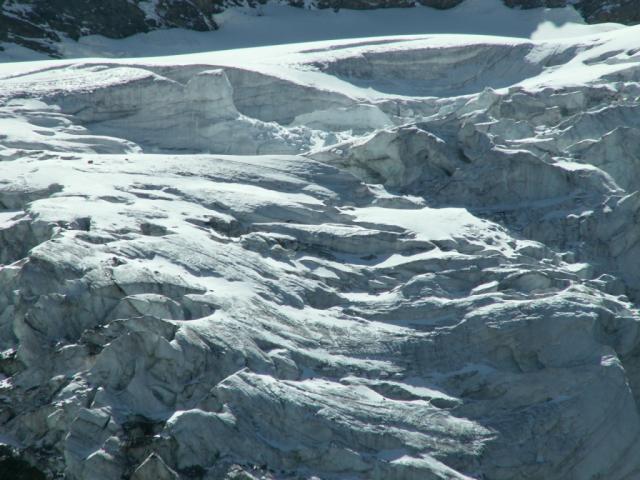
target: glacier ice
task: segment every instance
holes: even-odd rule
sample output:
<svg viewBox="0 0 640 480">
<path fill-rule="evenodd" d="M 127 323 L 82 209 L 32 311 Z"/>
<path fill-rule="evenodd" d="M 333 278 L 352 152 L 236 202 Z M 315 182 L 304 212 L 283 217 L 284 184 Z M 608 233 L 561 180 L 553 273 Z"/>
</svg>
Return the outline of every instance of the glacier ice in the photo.
<svg viewBox="0 0 640 480">
<path fill-rule="evenodd" d="M 640 106 L 636 27 L 578 40 L 540 43 L 491 38 L 435 37 L 342 43 L 158 59 L 71 62 L 18 66 L 3 78 L 0 99 L 0 441 L 11 454 L 52 476 L 74 479 L 348 479 L 631 479 L 639 475 L 640 326 L 640 250 L 637 137 Z"/>
</svg>

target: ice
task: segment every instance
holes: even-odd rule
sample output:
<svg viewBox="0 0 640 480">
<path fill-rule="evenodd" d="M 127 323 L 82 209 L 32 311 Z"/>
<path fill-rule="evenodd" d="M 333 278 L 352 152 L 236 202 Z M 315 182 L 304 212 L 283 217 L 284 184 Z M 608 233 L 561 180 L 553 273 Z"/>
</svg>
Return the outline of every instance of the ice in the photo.
<svg viewBox="0 0 640 480">
<path fill-rule="evenodd" d="M 351 39 L 147 58 L 67 60 L 3 64 L 0 89 L 0 438 L 7 455 L 30 463 L 48 475 L 80 480 L 109 479 L 356 478 L 379 479 L 635 478 L 638 474 L 640 364 L 638 360 L 640 279 L 638 167 L 638 27 L 581 27 L 573 33 L 555 26 L 544 40 L 524 29 L 520 38 L 470 35 L 421 35 Z M 541 12 L 500 11 L 525 23 L 502 25 L 500 33 L 539 24 Z M 491 12 L 491 3 L 465 2 L 479 17 L 477 34 Z M 446 29 L 453 11 L 439 17 Z"/>
</svg>

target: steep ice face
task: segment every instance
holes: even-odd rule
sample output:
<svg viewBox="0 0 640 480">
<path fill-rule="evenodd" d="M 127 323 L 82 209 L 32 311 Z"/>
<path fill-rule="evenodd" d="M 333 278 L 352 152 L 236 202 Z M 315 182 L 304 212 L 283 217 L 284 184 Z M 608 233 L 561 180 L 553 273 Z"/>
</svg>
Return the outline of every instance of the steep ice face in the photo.
<svg viewBox="0 0 640 480">
<path fill-rule="evenodd" d="M 30 463 L 48 475 L 77 479 L 206 479 L 261 478 L 393 479 L 632 478 L 638 475 L 640 365 L 638 361 L 640 285 L 636 140 L 639 104 L 637 28 L 591 39 L 541 44 L 509 40 L 439 37 L 309 45 L 147 61 L 11 66 L 0 91 L 0 353 L 0 467 Z"/>
<path fill-rule="evenodd" d="M 321 70 L 356 84 L 362 87 L 372 87 L 382 92 L 395 94 L 421 96 L 449 97 L 479 92 L 486 87 L 499 88 L 509 86 L 539 74 L 545 66 L 541 61 L 532 62 L 527 58 L 534 48 L 533 44 L 527 42 L 511 44 L 506 43 L 466 45 L 448 45 L 445 50 L 438 48 L 411 48 L 410 42 L 407 49 L 397 49 L 391 57 L 387 52 L 364 48 L 357 56 L 350 55 L 344 58 L 335 58 L 325 64 L 317 65 Z"/>
</svg>

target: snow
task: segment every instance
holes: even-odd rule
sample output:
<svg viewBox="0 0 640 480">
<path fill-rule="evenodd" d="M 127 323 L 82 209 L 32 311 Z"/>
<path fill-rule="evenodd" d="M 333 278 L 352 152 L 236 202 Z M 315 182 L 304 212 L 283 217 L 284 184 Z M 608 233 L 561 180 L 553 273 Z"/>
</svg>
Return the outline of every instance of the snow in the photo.
<svg viewBox="0 0 640 480">
<path fill-rule="evenodd" d="M 288 477 L 315 475 L 325 478 L 561 478 L 632 478 L 640 463 L 623 455 L 637 450 L 640 428 L 635 385 L 640 271 L 638 120 L 640 27 L 579 25 L 573 9 L 520 11 L 477 0 L 443 13 L 425 9 L 354 12 L 308 11 L 268 4 L 260 18 L 236 8 L 223 13 L 221 31 L 199 34 L 168 30 L 117 42 L 91 37 L 67 46 L 69 56 L 122 54 L 124 58 L 95 58 L 1 64 L 0 89 L 0 351 L 18 351 L 14 378 L 0 383 L 2 398 L 16 411 L 0 425 L 0 436 L 46 451 L 42 464 L 77 480 L 118 478 L 147 461 L 149 450 L 129 448 L 138 439 L 163 459 L 158 468 L 205 470 L 213 478 L 231 478 L 231 469 L 267 467 Z M 265 42 L 306 42 L 267 46 Z M 524 411 L 528 422 L 513 421 Z"/>
<path fill-rule="evenodd" d="M 62 46 L 63 56 L 67 58 L 98 57 L 112 58 L 162 56 L 308 42 L 347 39 L 361 39 L 390 36 L 436 34 L 465 34 L 523 38 L 537 40 L 548 40 L 598 34 L 623 28 L 616 24 L 586 25 L 574 8 L 521 10 L 507 8 L 500 0 L 467 0 L 451 10 L 440 11 L 421 6 L 405 9 L 388 9 L 365 11 L 343 10 L 339 11 L 296 8 L 271 2 L 256 8 L 237 7 L 229 8 L 214 18 L 221 30 L 210 32 L 198 32 L 176 29 L 139 34 L 123 40 L 113 40 L 100 36 L 86 36 L 75 42 L 67 39 Z M 12 44 L 5 44 L 0 59 L 6 62 L 44 59 L 45 56 Z M 143 7 L 148 3 L 140 2 Z"/>
<path fill-rule="evenodd" d="M 168 55 L 198 51 L 225 50 L 260 46 L 317 41 L 420 34 L 468 34 L 528 38 L 539 40 L 572 37 L 610 31 L 621 27 L 615 24 L 586 25 L 572 7 L 557 9 L 537 9 L 532 12 L 510 9 L 504 6 L 500 0 L 468 0 L 451 10 L 442 11 L 420 6 L 409 9 L 389 9 L 366 11 L 343 10 L 336 12 L 330 10 L 310 10 L 269 3 L 258 8 L 231 8 L 214 17 L 220 27 L 220 31 L 203 33 L 188 32 L 179 30 L 138 35 L 123 41 L 111 41 L 97 36 L 85 37 L 77 44 L 67 43 L 64 56 L 131 56 Z"/>
<path fill-rule="evenodd" d="M 621 27 L 602 33 L 598 27 L 586 27 L 577 45 L 567 38 L 525 40 L 528 36 L 522 35 L 520 39 L 496 36 L 456 35 L 420 35 L 364 38 L 357 40 L 329 41 L 264 47 L 211 51 L 183 55 L 140 58 L 138 65 L 190 65 L 203 64 L 252 70 L 264 74 L 366 100 L 403 95 L 452 95 L 456 90 L 462 93 L 477 93 L 487 86 L 500 90 L 509 86 L 521 85 L 531 89 L 560 85 L 582 85 L 601 77 L 624 71 L 631 65 L 627 60 L 599 62 L 589 61 L 613 49 L 623 52 L 632 50 L 639 27 Z M 74 76 L 59 68 L 66 65 L 74 69 L 72 61 L 17 62 L 0 65 L 4 88 L 50 89 L 49 85 L 67 89 L 81 88 L 85 85 L 94 88 L 104 83 L 115 83 L 119 78 L 128 82 L 139 76 L 149 76 L 149 72 L 127 66 L 128 60 L 103 59 L 86 59 L 95 64 L 94 68 L 80 67 Z M 381 71 L 374 83 L 332 73 L 339 64 L 348 69 L 361 56 L 402 53 L 407 52 L 406 59 L 390 67 L 391 71 Z M 413 72 L 416 51 L 432 52 L 431 66 L 446 73 L 441 85 L 432 83 L 418 88 Z M 468 62 L 438 56 L 440 52 L 453 46 L 472 46 L 478 50 L 478 59 Z M 147 56 L 154 41 L 133 38 L 118 41 L 117 46 L 131 42 L 123 54 L 130 57 L 143 54 L 142 47 Z M 495 55 L 498 62 L 501 49 L 512 53 L 504 67 L 477 70 L 475 64 L 488 55 Z M 165 31 L 152 34 L 170 38 L 174 35 L 181 38 L 194 32 Z M 119 63 L 122 67 L 104 72 L 104 65 Z M 28 86 L 24 85 L 24 72 L 33 71 Z M 454 15 L 459 9 L 449 12 L 430 12 L 430 15 Z M 506 10 L 505 14 L 520 15 L 524 12 L 495 6 Z M 225 35 L 225 29 L 200 35 Z M 58 74 L 66 76 L 64 85 L 55 79 Z M 381 117 L 370 120 L 377 126 L 385 120 Z M 522 45 L 521 54 L 511 48 L 515 45 Z M 375 12 L 350 12 L 354 14 L 381 14 Z M 86 54 L 106 54 L 99 49 Z M 163 53 L 171 53 L 170 49 L 158 47 Z M 514 25 L 509 20 L 496 25 Z M 471 8 L 474 2 L 465 2 L 466 8 Z M 399 75 L 392 83 L 392 71 Z M 199 50 L 190 43 L 191 52 Z M 303 10 L 300 14 L 314 14 Z M 553 65 L 543 67 L 546 62 Z M 387 22 L 392 25 L 401 23 Z"/>
<path fill-rule="evenodd" d="M 374 207 L 354 209 L 353 213 L 359 222 L 379 223 L 398 226 L 416 233 L 420 239 L 429 240 L 435 240 L 452 239 L 457 236 L 473 236 L 483 230 L 487 230 L 487 223 L 472 215 L 467 210 L 455 208 L 445 208 L 441 209 L 425 208 L 416 210 L 402 209 L 394 209 Z"/>
</svg>

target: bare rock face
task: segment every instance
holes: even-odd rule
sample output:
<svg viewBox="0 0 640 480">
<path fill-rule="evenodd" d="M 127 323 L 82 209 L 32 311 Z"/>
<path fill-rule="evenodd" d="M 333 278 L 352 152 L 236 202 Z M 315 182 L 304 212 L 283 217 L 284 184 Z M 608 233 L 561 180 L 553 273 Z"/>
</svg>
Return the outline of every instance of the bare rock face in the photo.
<svg viewBox="0 0 640 480">
<path fill-rule="evenodd" d="M 530 9 L 535 8 L 553 8 L 564 7 L 568 5 L 572 5 L 580 2 L 573 2 L 566 0 L 504 0 L 504 4 L 512 8 Z"/>
<path fill-rule="evenodd" d="M 177 27 L 203 31 L 217 29 L 211 14 L 221 11 L 221 4 L 214 2 L 195 2 L 180 0 L 163 0 L 141 1 L 117 0 L 96 1 L 92 0 L 39 0 L 26 2 L 22 0 L 6 0 L 0 6 L 0 40 L 14 42 L 27 47 L 56 55 L 56 44 L 64 36 L 75 40 L 84 35 L 98 34 L 111 38 L 122 38 L 155 29 Z"/>
<path fill-rule="evenodd" d="M 568 5 L 574 5 L 588 23 L 595 23 L 612 22 L 630 25 L 640 23 L 640 2 L 637 0 L 565 0 L 504 0 L 504 3 L 509 7 L 526 9 L 543 7 L 550 8 L 564 7 Z"/>
<path fill-rule="evenodd" d="M 452 8 L 460 4 L 463 0 L 420 0 L 419 3 L 426 6 L 438 9 L 447 9 Z"/>
<path fill-rule="evenodd" d="M 449 9 L 458 5 L 465 0 L 374 0 L 317 0 L 315 3 L 318 8 L 351 9 L 367 9 L 390 8 L 406 8 L 413 7 L 418 4 L 442 10 Z"/>
<path fill-rule="evenodd" d="M 635 0 L 612 0 L 605 2 L 594 0 L 583 0 L 577 3 L 577 7 L 588 23 L 616 22 L 626 24 L 636 24 L 640 22 L 640 4 Z"/>
</svg>

